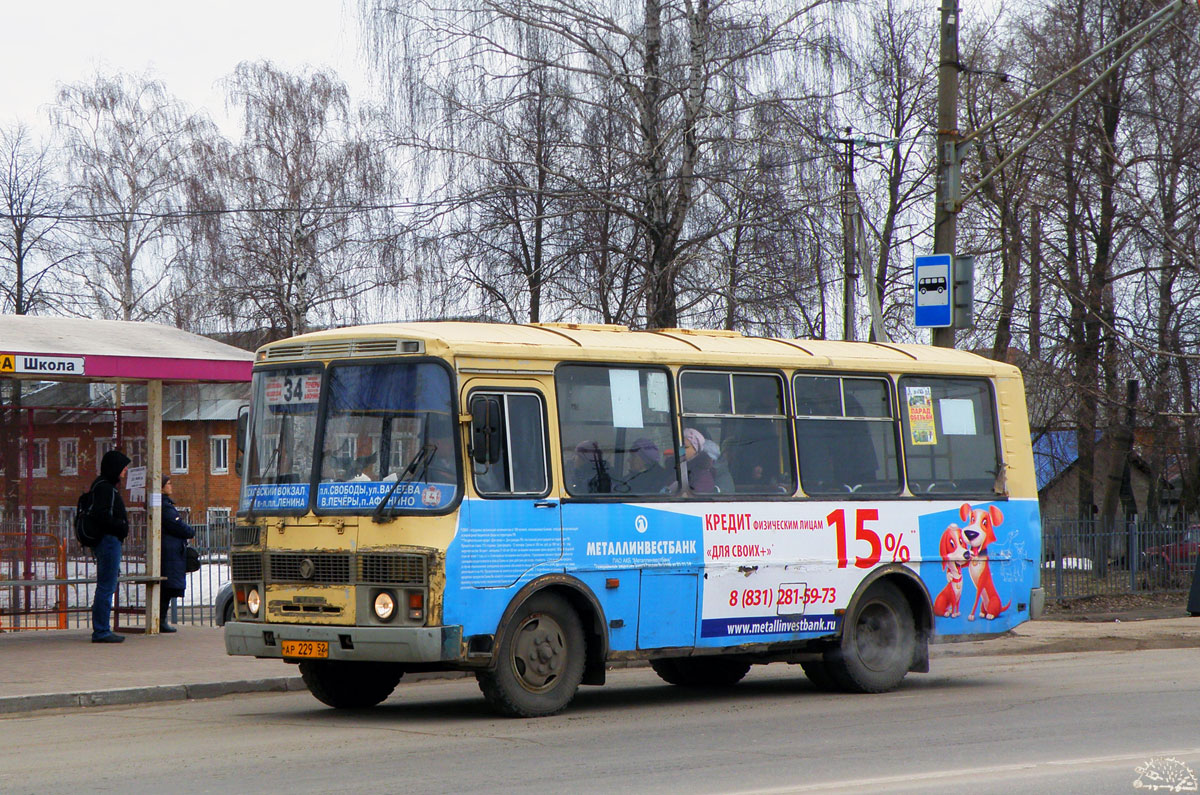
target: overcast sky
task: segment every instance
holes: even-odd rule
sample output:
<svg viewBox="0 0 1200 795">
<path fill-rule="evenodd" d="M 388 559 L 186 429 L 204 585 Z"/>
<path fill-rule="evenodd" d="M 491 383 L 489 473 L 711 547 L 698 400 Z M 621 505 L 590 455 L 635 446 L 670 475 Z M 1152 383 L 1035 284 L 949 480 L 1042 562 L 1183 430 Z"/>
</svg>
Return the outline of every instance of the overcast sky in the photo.
<svg viewBox="0 0 1200 795">
<path fill-rule="evenodd" d="M 98 70 L 147 74 L 162 81 L 170 92 L 194 108 L 207 110 L 228 136 L 237 134 L 225 112 L 220 81 L 243 60 L 267 59 L 291 71 L 307 65 L 333 68 L 349 86 L 353 99 L 366 99 L 367 73 L 359 52 L 356 4 L 335 0 L 206 0 L 202 3 L 182 3 L 175 0 L 41 0 L 37 2 L 8 1 L 0 15 L 5 34 L 0 53 L 0 125 L 22 121 L 38 129 L 46 128 L 46 106 L 53 102 L 58 84 L 86 81 Z"/>
</svg>

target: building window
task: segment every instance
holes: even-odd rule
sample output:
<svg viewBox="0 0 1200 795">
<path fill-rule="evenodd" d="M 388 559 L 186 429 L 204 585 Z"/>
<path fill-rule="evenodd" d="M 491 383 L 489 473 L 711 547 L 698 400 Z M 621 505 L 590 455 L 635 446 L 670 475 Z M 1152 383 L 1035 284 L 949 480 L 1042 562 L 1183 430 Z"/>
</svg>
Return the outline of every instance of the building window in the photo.
<svg viewBox="0 0 1200 795">
<path fill-rule="evenodd" d="M 48 445 L 49 439 L 34 439 L 32 447 L 33 455 L 33 460 L 32 471 L 33 477 L 44 478 L 47 476 Z"/>
<path fill-rule="evenodd" d="M 60 473 L 63 475 L 78 475 L 78 438 L 61 438 L 59 442 Z"/>
<path fill-rule="evenodd" d="M 96 468 L 96 474 L 98 474 L 100 465 L 104 455 L 109 451 L 115 449 L 115 440 L 112 438 L 102 438 L 96 440 L 96 460 L 95 464 Z"/>
<path fill-rule="evenodd" d="M 170 470 L 172 474 L 184 474 L 188 472 L 189 464 L 189 443 L 190 437 L 169 437 L 170 449 Z"/>
<path fill-rule="evenodd" d="M 57 535 L 62 538 L 73 538 L 73 528 L 76 511 L 76 506 L 59 506 L 59 525 Z"/>
<path fill-rule="evenodd" d="M 32 508 L 32 531 L 35 533 L 47 533 L 48 527 L 49 508 L 45 506 L 36 506 Z M 20 531 L 26 529 L 26 509 L 22 506 L 19 511 Z"/>
<path fill-rule="evenodd" d="M 207 509 L 206 516 L 206 521 L 210 531 L 215 526 L 227 526 L 231 520 L 231 508 L 227 507 L 212 507 Z"/>
<path fill-rule="evenodd" d="M 125 453 L 131 458 L 130 468 L 147 467 L 146 452 L 146 441 L 144 437 L 132 437 L 127 440 Z"/>
<path fill-rule="evenodd" d="M 210 470 L 211 474 L 227 474 L 229 470 L 228 460 L 229 442 L 230 436 L 215 436 L 210 439 Z"/>
</svg>

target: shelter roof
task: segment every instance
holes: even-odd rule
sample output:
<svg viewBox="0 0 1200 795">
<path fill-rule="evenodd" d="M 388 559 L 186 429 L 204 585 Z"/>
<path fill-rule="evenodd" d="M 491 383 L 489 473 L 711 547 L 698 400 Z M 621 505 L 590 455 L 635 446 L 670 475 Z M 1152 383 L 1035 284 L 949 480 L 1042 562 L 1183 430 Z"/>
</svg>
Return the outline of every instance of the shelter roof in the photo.
<svg viewBox="0 0 1200 795">
<path fill-rule="evenodd" d="M 0 376 L 25 379 L 81 380 L 111 382 L 161 380 L 165 382 L 243 382 L 249 380 L 253 357 L 249 352 L 177 328 L 153 323 L 24 315 L 0 315 Z"/>
</svg>

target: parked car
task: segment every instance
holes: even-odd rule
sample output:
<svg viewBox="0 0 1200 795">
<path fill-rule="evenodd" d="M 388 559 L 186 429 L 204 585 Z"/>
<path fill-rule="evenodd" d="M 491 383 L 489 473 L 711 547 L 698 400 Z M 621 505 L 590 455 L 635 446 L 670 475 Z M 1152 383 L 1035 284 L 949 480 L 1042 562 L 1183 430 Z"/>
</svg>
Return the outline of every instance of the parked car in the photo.
<svg viewBox="0 0 1200 795">
<path fill-rule="evenodd" d="M 233 620 L 234 610 L 234 597 L 232 583 L 227 581 L 219 590 L 216 596 L 214 604 L 214 618 L 215 622 L 218 626 L 222 626 L 227 622 Z"/>
<path fill-rule="evenodd" d="M 1191 525 L 1178 540 L 1147 548 L 1142 554 L 1142 568 L 1145 582 L 1149 587 L 1182 586 L 1190 582 L 1200 549 L 1200 525 Z"/>
</svg>

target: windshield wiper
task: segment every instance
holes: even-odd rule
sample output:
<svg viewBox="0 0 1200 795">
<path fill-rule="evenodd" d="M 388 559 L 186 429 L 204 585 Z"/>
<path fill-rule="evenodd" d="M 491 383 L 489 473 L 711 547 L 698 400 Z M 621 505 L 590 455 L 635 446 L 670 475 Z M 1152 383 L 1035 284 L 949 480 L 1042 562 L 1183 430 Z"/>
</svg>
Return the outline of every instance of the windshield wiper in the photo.
<svg viewBox="0 0 1200 795">
<path fill-rule="evenodd" d="M 255 485 L 256 489 L 251 498 L 246 517 L 247 521 L 253 522 L 255 518 L 254 510 L 257 498 L 261 493 L 257 487 L 261 487 L 261 483 Z M 265 471 L 270 472 L 272 465 L 277 465 L 282 446 L 281 442 L 276 444 Z M 275 480 L 278 481 L 279 474 L 276 470 Z"/>
<path fill-rule="evenodd" d="M 423 463 L 427 469 L 428 463 L 433 457 L 437 449 L 437 445 L 428 442 L 418 450 L 399 475 L 396 481 L 375 508 L 372 517 L 372 522 L 381 523 L 391 516 L 390 512 L 385 518 L 384 513 L 390 499 L 398 487 Z"/>
</svg>

